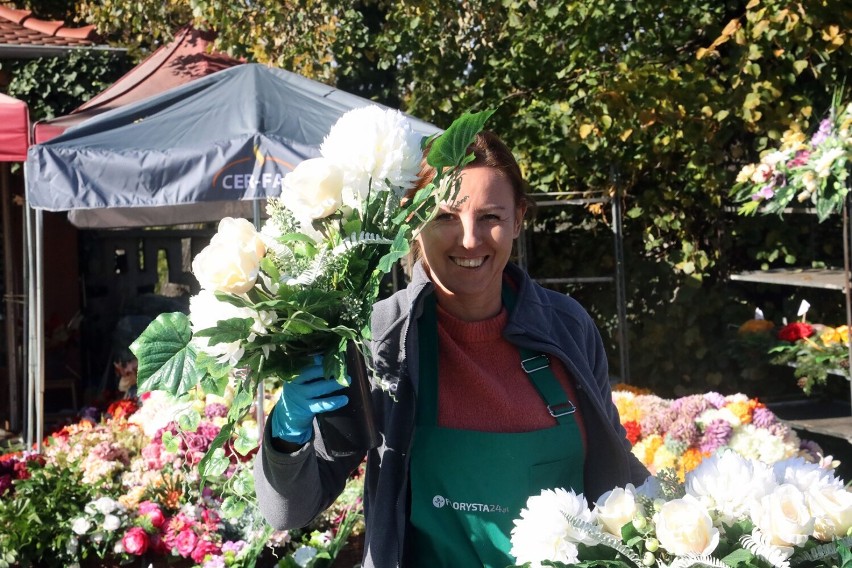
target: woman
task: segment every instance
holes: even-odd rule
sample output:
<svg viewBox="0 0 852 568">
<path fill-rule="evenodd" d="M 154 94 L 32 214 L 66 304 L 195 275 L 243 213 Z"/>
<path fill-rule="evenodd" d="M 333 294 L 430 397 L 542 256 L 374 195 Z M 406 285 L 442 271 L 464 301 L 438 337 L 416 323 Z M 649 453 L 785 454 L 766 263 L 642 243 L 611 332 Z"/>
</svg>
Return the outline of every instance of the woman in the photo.
<svg viewBox="0 0 852 568">
<path fill-rule="evenodd" d="M 509 533 L 527 498 L 545 488 L 566 487 L 593 499 L 614 487 L 642 483 L 649 474 L 631 453 L 611 398 L 606 360 L 601 338 L 589 315 L 572 298 L 540 287 L 508 260 L 528 206 L 521 172 L 509 149 L 492 133 L 480 133 L 471 148 L 475 158 L 463 171 L 457 201 L 443 205 L 435 219 L 419 234 L 413 247 L 421 254 L 407 288 L 376 304 L 372 321 L 374 366 L 385 388 L 373 388 L 374 403 L 383 443 L 368 455 L 364 497 L 366 529 L 364 566 L 505 566 L 511 563 Z M 322 379 L 319 365 L 306 369 L 293 387 L 288 384 L 268 423 L 255 466 L 256 488 L 262 512 L 273 526 L 287 528 L 303 527 L 332 503 L 363 456 L 327 457 L 320 435 L 311 427 L 313 415 L 345 404 L 345 397 L 332 394 L 338 383 Z M 420 183 L 427 184 L 435 174 L 424 167 Z"/>
</svg>

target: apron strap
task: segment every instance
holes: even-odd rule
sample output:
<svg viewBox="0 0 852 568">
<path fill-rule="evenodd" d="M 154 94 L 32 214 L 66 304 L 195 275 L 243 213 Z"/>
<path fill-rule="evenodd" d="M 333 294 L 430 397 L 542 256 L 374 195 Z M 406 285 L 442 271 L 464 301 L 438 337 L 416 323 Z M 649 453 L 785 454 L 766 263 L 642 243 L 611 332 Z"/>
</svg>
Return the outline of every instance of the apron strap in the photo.
<svg viewBox="0 0 852 568">
<path fill-rule="evenodd" d="M 550 359 L 546 354 L 519 347 L 519 351 L 521 358 L 521 367 L 528 376 L 546 405 L 550 415 L 555 418 L 560 425 L 567 424 L 575 419 L 571 415 L 577 410 L 570 400 L 550 367 Z M 502 290 L 502 299 L 510 314 L 516 306 L 516 295 L 512 287 L 504 283 Z"/>
</svg>

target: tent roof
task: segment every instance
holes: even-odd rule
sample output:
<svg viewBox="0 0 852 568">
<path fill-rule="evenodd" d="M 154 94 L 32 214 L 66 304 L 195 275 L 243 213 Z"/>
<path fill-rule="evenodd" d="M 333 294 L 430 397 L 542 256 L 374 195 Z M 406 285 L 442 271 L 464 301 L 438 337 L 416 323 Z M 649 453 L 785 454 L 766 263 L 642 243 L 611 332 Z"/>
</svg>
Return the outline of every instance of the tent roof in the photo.
<svg viewBox="0 0 852 568">
<path fill-rule="evenodd" d="M 23 162 L 27 156 L 27 150 L 30 144 L 30 127 L 27 103 L 0 93 L 0 162 Z"/>
<path fill-rule="evenodd" d="M 161 47 L 106 89 L 67 115 L 36 123 L 34 137 L 36 143 L 43 143 L 61 134 L 67 129 L 104 112 L 153 96 L 192 80 L 245 62 L 226 55 L 209 51 L 215 34 L 187 27 L 180 30 L 170 43 Z"/>
<path fill-rule="evenodd" d="M 165 213 L 176 208 L 163 206 L 262 199 L 280 194 L 282 177 L 304 159 L 317 156 L 321 142 L 337 119 L 348 110 L 376 103 L 308 79 L 294 73 L 257 64 L 243 64 L 208 75 L 157 95 L 94 117 L 49 142 L 31 147 L 26 165 L 27 197 L 30 206 L 53 211 L 108 208 L 161 207 Z M 440 130 L 433 125 L 412 118 L 414 129 L 425 136 Z"/>
</svg>

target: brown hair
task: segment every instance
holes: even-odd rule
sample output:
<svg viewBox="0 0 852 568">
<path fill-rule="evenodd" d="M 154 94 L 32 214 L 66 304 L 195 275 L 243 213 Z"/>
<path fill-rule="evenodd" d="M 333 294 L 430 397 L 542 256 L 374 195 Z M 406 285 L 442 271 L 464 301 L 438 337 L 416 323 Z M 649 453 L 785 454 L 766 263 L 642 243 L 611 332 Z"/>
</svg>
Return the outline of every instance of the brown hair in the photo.
<svg viewBox="0 0 852 568">
<path fill-rule="evenodd" d="M 513 190 L 515 205 L 529 208 L 534 205 L 527 192 L 527 184 L 523 177 L 519 166 L 508 146 L 494 133 L 490 131 L 482 131 L 476 135 L 474 140 L 468 148 L 468 153 L 474 154 L 474 160 L 464 167 L 466 168 L 477 167 L 489 167 L 500 171 L 510 183 Z M 435 168 L 429 165 L 426 161 L 430 148 L 426 147 L 423 157 L 417 183 L 408 193 L 409 197 L 430 183 L 434 178 L 436 173 Z"/>
</svg>

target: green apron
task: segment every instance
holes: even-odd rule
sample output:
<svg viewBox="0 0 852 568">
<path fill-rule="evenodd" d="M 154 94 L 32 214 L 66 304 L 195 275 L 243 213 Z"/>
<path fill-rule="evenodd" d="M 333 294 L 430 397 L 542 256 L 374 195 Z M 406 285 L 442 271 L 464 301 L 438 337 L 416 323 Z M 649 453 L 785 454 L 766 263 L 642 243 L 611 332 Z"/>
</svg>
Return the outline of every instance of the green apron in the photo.
<svg viewBox="0 0 852 568">
<path fill-rule="evenodd" d="M 435 295 L 429 295 L 419 322 L 420 350 L 420 374 L 415 435 L 411 452 L 411 545 L 409 549 L 411 565 L 424 567 L 453 566 L 502 568 L 515 563 L 509 555 L 511 529 L 530 496 L 539 494 L 543 489 L 570 488 L 579 493 L 583 490 L 583 444 L 573 405 L 551 370 L 546 356 L 520 349 L 522 365 L 559 424 L 543 430 L 518 433 L 495 433 L 438 427 L 438 340 Z M 504 302 L 510 311 L 514 304 L 514 292 L 504 290 Z"/>
</svg>

